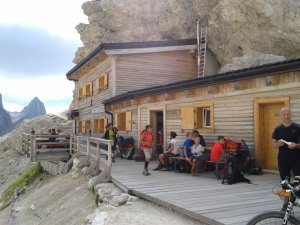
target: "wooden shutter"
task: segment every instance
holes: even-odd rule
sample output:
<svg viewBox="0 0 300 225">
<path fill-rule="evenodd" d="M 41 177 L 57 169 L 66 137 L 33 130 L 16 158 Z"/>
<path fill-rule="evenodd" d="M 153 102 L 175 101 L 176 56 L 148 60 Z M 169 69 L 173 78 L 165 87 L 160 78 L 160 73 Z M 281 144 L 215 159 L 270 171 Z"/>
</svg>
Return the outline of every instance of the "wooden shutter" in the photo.
<svg viewBox="0 0 300 225">
<path fill-rule="evenodd" d="M 82 121 L 82 133 L 85 134 L 86 133 L 85 126 L 85 121 Z"/>
<path fill-rule="evenodd" d="M 103 121 L 104 129 L 103 129 L 105 132 L 105 129 L 108 123 L 108 119 L 107 118 L 103 118 L 104 122 Z"/>
<path fill-rule="evenodd" d="M 117 127 L 119 129 L 118 119 L 119 115 L 120 114 L 115 113 L 114 116 L 114 121 L 115 127 Z"/>
<path fill-rule="evenodd" d="M 78 129 L 78 133 L 81 134 L 82 134 L 82 121 L 79 121 Z"/>
<path fill-rule="evenodd" d="M 194 129 L 194 122 L 195 124 L 194 115 L 194 108 L 192 107 L 188 107 L 190 108 L 181 108 L 181 129 Z"/>
<path fill-rule="evenodd" d="M 94 123 L 93 127 L 94 125 L 93 129 L 94 133 L 98 133 L 98 119 L 94 119 Z"/>
<path fill-rule="evenodd" d="M 126 112 L 126 131 L 132 131 L 132 113 L 130 112 Z"/>
<path fill-rule="evenodd" d="M 104 74 L 104 79 L 103 77 L 104 81 L 104 85 L 103 83 L 104 89 L 105 90 L 109 89 L 108 88 L 108 74 L 106 74 L 108 73 Z"/>
<path fill-rule="evenodd" d="M 196 124 L 196 128 L 198 129 L 203 128 L 204 123 L 203 125 L 204 116 L 203 114 L 204 108 L 200 107 L 198 107 L 194 110 L 196 110 L 196 117 L 195 115 L 196 119 L 195 117 Z"/>
<path fill-rule="evenodd" d="M 90 96 L 93 96 L 93 82 L 90 82 L 90 90 L 89 93 L 90 91 Z"/>
<path fill-rule="evenodd" d="M 85 85 L 82 89 L 82 98 L 86 98 L 86 87 Z"/>
<path fill-rule="evenodd" d="M 100 90 L 100 78 L 97 78 L 96 83 L 96 89 L 98 93 Z"/>
<path fill-rule="evenodd" d="M 85 121 L 85 132 L 88 133 L 89 133 L 90 129 L 90 120 L 86 120 L 88 121 Z"/>
</svg>

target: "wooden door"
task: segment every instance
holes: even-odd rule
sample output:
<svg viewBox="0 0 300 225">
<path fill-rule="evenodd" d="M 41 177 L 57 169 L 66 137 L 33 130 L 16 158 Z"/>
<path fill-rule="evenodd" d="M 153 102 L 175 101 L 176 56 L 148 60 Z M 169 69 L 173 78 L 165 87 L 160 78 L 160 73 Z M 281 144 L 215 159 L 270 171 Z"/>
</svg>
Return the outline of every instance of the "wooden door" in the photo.
<svg viewBox="0 0 300 225">
<path fill-rule="evenodd" d="M 281 121 L 279 117 L 280 111 L 284 106 L 284 103 L 274 103 L 270 104 L 265 104 L 261 105 L 260 113 L 261 121 L 260 128 L 261 126 L 261 140 L 260 142 L 262 146 L 261 147 L 263 159 L 263 168 L 273 170 L 277 170 L 278 168 L 277 161 L 278 149 L 274 149 L 272 146 L 272 134 L 275 127 L 281 123 Z"/>
</svg>

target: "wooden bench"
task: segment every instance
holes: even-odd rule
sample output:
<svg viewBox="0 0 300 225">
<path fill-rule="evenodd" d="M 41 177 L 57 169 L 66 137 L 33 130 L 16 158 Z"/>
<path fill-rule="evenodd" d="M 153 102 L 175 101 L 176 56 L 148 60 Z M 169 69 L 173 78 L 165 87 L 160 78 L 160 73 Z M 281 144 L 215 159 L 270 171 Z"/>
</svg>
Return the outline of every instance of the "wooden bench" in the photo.
<svg viewBox="0 0 300 225">
<path fill-rule="evenodd" d="M 178 163 L 178 161 L 186 161 L 186 158 L 184 157 L 170 157 L 170 159 L 175 161 L 174 166 L 173 164 L 173 169 L 175 172 L 176 168 L 176 163 Z"/>
<path fill-rule="evenodd" d="M 215 161 L 207 160 L 209 161 L 204 161 L 204 168 L 205 166 L 204 170 L 206 171 L 207 170 L 206 168 L 207 164 L 211 164 L 215 166 L 215 174 L 217 178 L 218 179 L 222 178 L 220 176 L 220 165 L 223 165 L 223 169 L 224 167 L 225 169 L 224 165 L 227 163 L 223 161 Z M 223 172 L 224 174 L 224 171 Z"/>
</svg>

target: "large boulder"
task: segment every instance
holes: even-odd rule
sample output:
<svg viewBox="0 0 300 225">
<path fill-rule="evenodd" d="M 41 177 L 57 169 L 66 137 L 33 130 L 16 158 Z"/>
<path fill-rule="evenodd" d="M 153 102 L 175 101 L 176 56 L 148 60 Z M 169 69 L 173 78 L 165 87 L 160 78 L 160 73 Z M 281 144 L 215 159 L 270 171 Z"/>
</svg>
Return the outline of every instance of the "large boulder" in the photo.
<svg viewBox="0 0 300 225">
<path fill-rule="evenodd" d="M 288 59 L 300 56 L 300 1 L 296 0 L 250 0 L 246 1 L 234 0 L 166 0 L 162 1 L 158 0 L 130 0 L 126 1 L 120 0 L 99 0 L 85 2 L 82 7 L 89 20 L 89 24 L 80 24 L 76 27 L 80 35 L 84 46 L 78 49 L 74 62 L 77 63 L 85 57 L 101 43 L 158 40 L 180 39 L 187 38 L 196 38 L 196 19 L 199 18 L 202 23 L 208 23 L 208 46 L 222 67 L 232 62 L 233 58 L 241 57 L 251 50 L 265 54 L 283 56 Z"/>
<path fill-rule="evenodd" d="M 228 64 L 221 68 L 220 72 L 226 72 L 230 71 L 235 70 L 257 66 L 265 64 L 273 63 L 287 59 L 283 56 L 278 56 L 269 54 L 265 54 L 255 51 L 251 50 L 241 57 L 237 57 L 233 58 L 231 63 Z"/>
</svg>

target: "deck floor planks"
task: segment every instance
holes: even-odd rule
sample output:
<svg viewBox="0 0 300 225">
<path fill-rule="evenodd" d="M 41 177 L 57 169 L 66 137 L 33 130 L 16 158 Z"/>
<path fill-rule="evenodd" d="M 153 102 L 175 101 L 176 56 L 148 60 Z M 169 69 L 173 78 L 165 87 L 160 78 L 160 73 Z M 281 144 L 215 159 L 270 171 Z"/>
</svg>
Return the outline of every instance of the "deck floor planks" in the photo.
<svg viewBox="0 0 300 225">
<path fill-rule="evenodd" d="M 212 172 L 197 175 L 193 177 L 189 174 L 185 174 L 165 171 L 148 171 L 152 174 L 148 177 L 142 176 L 143 162 L 139 162 L 124 160 L 118 160 L 113 164 L 112 171 L 112 177 L 114 182 L 124 190 L 154 202 L 210 224 L 223 224 L 238 225 L 245 224 L 251 218 L 261 212 L 271 210 L 280 209 L 282 205 L 282 201 L 277 196 L 272 193 L 272 188 L 279 183 L 279 176 L 270 174 L 259 176 L 246 176 L 251 180 L 253 184 L 238 183 L 233 185 L 222 185 L 221 180 L 217 180 Z M 300 217 L 300 212 L 299 208 L 294 208 L 295 214 Z M 151 167 L 153 168 L 157 165 L 151 161 Z"/>
</svg>

